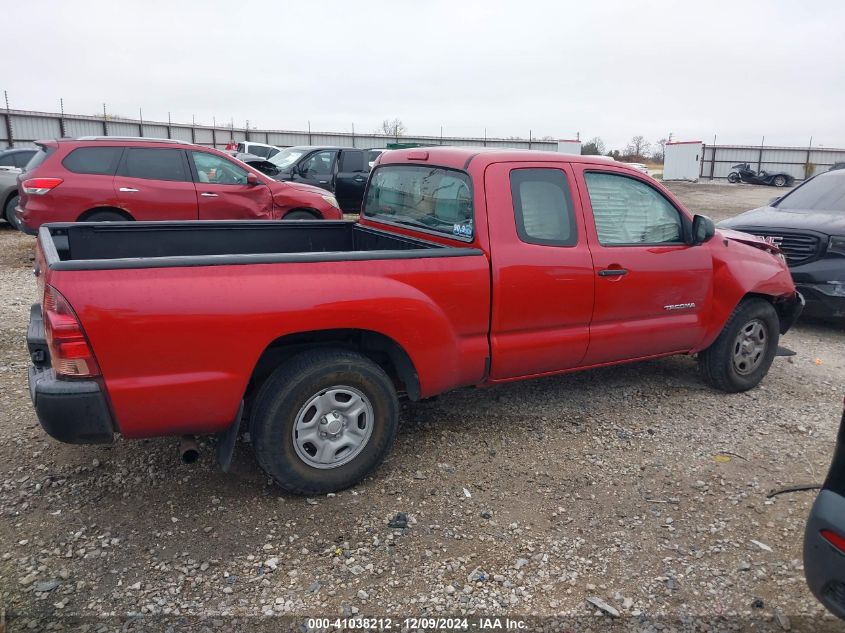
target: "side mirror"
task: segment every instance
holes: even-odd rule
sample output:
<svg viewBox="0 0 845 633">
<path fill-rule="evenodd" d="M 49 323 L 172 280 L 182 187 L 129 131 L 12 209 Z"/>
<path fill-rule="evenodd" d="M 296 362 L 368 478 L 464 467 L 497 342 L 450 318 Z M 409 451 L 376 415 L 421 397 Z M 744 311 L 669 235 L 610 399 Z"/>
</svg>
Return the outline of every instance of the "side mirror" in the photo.
<svg viewBox="0 0 845 633">
<path fill-rule="evenodd" d="M 695 215 L 693 219 L 692 234 L 692 241 L 693 245 L 696 245 L 704 243 L 710 240 L 715 234 L 715 225 L 709 217 L 701 215 Z"/>
<path fill-rule="evenodd" d="M 253 173 L 248 173 L 247 176 L 247 184 L 251 186 L 254 186 L 259 184 L 260 182 L 259 178 Z"/>
</svg>

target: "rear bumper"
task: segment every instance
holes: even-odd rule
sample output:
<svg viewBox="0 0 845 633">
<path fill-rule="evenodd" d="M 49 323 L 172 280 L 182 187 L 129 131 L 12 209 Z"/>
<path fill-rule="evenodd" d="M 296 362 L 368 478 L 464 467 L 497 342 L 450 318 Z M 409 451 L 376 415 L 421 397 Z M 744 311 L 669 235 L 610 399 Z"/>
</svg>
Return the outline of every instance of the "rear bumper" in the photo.
<svg viewBox="0 0 845 633">
<path fill-rule="evenodd" d="M 15 213 L 18 219 L 19 223 L 19 227 L 22 232 L 29 235 L 37 235 L 38 231 L 38 227 L 28 225 L 24 217 L 25 214 L 23 209 L 19 206 L 15 208 Z"/>
<path fill-rule="evenodd" d="M 114 425 L 106 399 L 99 383 L 91 380 L 67 380 L 57 378 L 50 365 L 40 308 L 37 304 L 31 308 L 30 322 L 27 332 L 27 343 L 33 363 L 28 369 L 29 387 L 31 398 L 41 425 L 50 436 L 65 443 L 80 444 L 109 443 L 113 441 Z"/>
<path fill-rule="evenodd" d="M 841 535 L 845 524 L 845 497 L 830 490 L 822 490 L 814 503 L 805 530 L 803 558 L 804 557 L 805 576 L 809 587 L 818 600 L 835 615 L 845 619 L 845 554 L 840 552 L 820 534 L 821 530 L 828 529 Z"/>
</svg>

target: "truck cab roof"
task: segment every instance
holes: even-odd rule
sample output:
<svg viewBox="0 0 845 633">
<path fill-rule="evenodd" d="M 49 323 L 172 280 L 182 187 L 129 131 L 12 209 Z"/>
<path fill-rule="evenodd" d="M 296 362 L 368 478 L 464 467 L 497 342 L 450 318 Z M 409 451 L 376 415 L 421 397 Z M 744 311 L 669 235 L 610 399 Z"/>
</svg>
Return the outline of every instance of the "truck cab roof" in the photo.
<svg viewBox="0 0 845 633">
<path fill-rule="evenodd" d="M 379 165 L 402 163 L 429 163 L 464 170 L 480 162 L 484 165 L 500 162 L 522 161 L 583 163 L 607 166 L 609 162 L 606 157 L 590 155 L 573 155 L 547 151 L 525 150 L 505 148 L 470 147 L 450 146 L 427 147 L 391 150 L 382 157 Z M 614 167 L 626 168 L 634 173 L 641 173 L 629 167 L 624 163 L 613 161 Z"/>
</svg>

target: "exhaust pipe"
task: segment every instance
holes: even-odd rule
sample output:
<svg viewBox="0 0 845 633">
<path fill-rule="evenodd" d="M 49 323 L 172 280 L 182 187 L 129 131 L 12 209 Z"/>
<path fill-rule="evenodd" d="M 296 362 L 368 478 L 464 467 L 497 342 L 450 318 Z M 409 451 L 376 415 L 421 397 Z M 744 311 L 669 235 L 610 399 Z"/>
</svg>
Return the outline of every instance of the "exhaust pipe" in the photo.
<svg viewBox="0 0 845 633">
<path fill-rule="evenodd" d="M 199 457 L 199 447 L 195 438 L 189 435 L 183 435 L 180 439 L 179 449 L 181 461 L 186 464 L 190 464 L 196 462 Z"/>
</svg>

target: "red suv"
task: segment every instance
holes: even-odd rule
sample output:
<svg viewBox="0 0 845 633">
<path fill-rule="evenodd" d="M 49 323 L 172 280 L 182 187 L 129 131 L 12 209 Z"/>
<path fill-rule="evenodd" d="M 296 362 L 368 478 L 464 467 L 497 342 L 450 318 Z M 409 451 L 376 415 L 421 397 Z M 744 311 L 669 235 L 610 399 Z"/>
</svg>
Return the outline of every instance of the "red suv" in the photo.
<svg viewBox="0 0 845 633">
<path fill-rule="evenodd" d="M 29 171 L 19 175 L 20 202 L 16 210 L 18 225 L 26 233 L 35 234 L 41 225 L 48 222 L 258 219 L 342 219 L 342 214 L 334 196 L 317 187 L 296 183 L 276 181 L 221 151 L 175 140 L 108 137 L 84 137 L 38 142 L 39 151 L 28 165 Z"/>
</svg>

